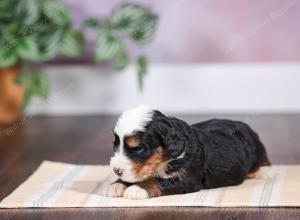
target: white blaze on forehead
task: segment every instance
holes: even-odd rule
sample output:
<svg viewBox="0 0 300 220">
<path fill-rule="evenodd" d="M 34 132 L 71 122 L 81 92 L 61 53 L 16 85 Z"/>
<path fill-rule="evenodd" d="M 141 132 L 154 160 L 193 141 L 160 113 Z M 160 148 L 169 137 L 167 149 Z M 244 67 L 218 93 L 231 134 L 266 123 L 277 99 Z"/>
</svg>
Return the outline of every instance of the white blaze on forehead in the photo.
<svg viewBox="0 0 300 220">
<path fill-rule="evenodd" d="M 119 135 L 120 139 L 126 135 L 130 135 L 135 131 L 144 131 L 144 128 L 147 123 L 148 122 L 152 120 L 153 112 L 150 107 L 149 107 L 145 105 L 140 105 L 136 107 L 126 111 L 120 116 L 114 129 L 115 133 Z"/>
</svg>

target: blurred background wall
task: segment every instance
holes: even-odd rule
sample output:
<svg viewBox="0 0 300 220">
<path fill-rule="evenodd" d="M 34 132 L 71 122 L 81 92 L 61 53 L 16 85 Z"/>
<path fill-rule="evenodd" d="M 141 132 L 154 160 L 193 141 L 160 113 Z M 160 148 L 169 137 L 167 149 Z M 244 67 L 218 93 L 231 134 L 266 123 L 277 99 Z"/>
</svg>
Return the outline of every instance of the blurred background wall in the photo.
<svg viewBox="0 0 300 220">
<path fill-rule="evenodd" d="M 228 1 L 212 0 L 138 0 L 134 1 L 152 7 L 159 16 L 158 29 L 152 42 L 143 48 L 129 47 L 131 56 L 143 52 L 149 57 L 150 63 L 149 72 L 145 79 L 145 87 L 142 93 L 138 89 L 134 66 L 121 73 L 106 70 L 102 65 L 93 65 L 96 34 L 93 30 L 85 30 L 88 43 L 83 60 L 79 62 L 58 59 L 53 64 L 62 63 L 67 65 L 56 67 L 48 67 L 45 71 L 51 84 L 50 99 L 46 102 L 34 101 L 29 108 L 29 113 L 54 114 L 83 114 L 118 113 L 137 104 L 144 103 L 168 112 L 181 113 L 244 112 L 300 112 L 299 92 L 300 66 L 298 62 L 300 58 L 300 31 L 299 27 L 300 13 L 300 0 L 232 0 Z M 110 14 L 112 8 L 124 1 L 120 0 L 65 0 L 66 5 L 71 9 L 73 25 L 80 30 L 84 18 L 88 16 L 102 17 Z M 81 66 L 69 66 L 69 63 Z"/>
<path fill-rule="evenodd" d="M 216 0 L 137 0 L 133 2 L 141 3 L 152 7 L 159 16 L 159 26 L 152 43 L 142 50 L 148 54 L 152 62 L 192 63 L 197 62 L 269 62 L 298 61 L 300 58 L 300 31 L 299 27 L 300 13 L 300 0 L 232 0 L 228 1 Z M 79 28 L 86 16 L 94 16 L 99 17 L 108 15 L 113 7 L 124 1 L 120 0 L 86 0 L 82 1 L 74 0 L 63 0 L 71 9 L 74 25 Z M 88 39 L 94 43 L 95 34 L 91 31 L 88 35 Z M 87 51 L 86 60 L 90 60 L 91 57 Z M 90 43 L 90 50 L 94 48 L 94 44 Z M 134 48 L 130 49 L 134 52 Z"/>
</svg>

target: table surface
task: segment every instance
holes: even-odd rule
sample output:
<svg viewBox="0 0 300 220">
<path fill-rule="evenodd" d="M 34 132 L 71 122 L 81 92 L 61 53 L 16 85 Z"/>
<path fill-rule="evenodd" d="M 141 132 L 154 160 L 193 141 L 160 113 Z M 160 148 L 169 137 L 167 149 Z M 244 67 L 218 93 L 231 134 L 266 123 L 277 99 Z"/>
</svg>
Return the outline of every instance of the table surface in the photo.
<svg viewBox="0 0 300 220">
<path fill-rule="evenodd" d="M 112 154 L 111 132 L 117 117 L 100 115 L 102 116 L 58 117 L 27 117 L 11 127 L 0 129 L 0 201 L 8 195 L 32 174 L 43 160 L 49 160 L 80 164 L 107 164 Z M 15 219 L 96 219 L 121 219 L 125 218 L 136 219 L 181 219 L 185 217 L 189 219 L 270 219 L 300 219 L 300 209 L 294 208 L 218 208 L 196 207 L 160 207 L 155 208 L 84 208 L 34 209 L 0 209 L 0 219 L 8 220 Z M 278 114 L 274 115 L 256 114 L 228 115 L 218 115 L 186 115 L 178 116 L 191 124 L 211 118 L 229 118 L 243 121 L 251 125 L 253 129 L 257 131 L 266 147 L 270 159 L 273 164 L 300 164 L 300 114 Z"/>
</svg>

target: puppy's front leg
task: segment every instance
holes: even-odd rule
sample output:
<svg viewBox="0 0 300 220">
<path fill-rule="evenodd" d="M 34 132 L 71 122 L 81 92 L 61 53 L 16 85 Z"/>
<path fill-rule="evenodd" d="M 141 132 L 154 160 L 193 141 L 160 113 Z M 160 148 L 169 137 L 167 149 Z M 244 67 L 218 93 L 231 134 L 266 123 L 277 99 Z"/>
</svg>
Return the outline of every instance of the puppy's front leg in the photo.
<svg viewBox="0 0 300 220">
<path fill-rule="evenodd" d="M 162 192 L 157 183 L 158 183 L 156 178 L 152 178 L 143 182 L 137 183 L 127 188 L 124 193 L 124 198 L 131 199 L 145 199 L 153 197 L 161 196 L 162 194 Z"/>
<path fill-rule="evenodd" d="M 160 178 L 154 178 L 144 181 L 146 182 L 137 183 L 127 188 L 124 193 L 124 198 L 133 199 L 144 199 L 161 196 L 166 195 L 180 194 L 189 193 L 193 192 L 198 191 L 202 188 L 201 186 L 195 178 L 189 175 L 184 176 L 179 178 L 178 177 L 174 177 L 166 179 Z"/>
<path fill-rule="evenodd" d="M 122 181 L 122 180 L 118 180 L 103 188 L 102 193 L 102 195 L 110 197 L 123 197 L 125 191 L 127 187 L 131 185 L 131 184 Z"/>
</svg>

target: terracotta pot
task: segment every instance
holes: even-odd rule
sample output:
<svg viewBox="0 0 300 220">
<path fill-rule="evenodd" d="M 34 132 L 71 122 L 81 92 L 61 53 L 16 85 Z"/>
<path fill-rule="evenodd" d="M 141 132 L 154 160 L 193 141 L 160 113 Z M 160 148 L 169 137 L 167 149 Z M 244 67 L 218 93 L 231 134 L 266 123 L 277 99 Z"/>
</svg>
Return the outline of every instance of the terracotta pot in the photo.
<svg viewBox="0 0 300 220">
<path fill-rule="evenodd" d="M 19 118 L 20 120 L 22 103 L 25 89 L 22 85 L 18 85 L 14 82 L 16 78 L 17 74 L 19 74 L 20 70 L 20 64 L 17 64 L 13 66 L 5 69 L 0 69 L 0 125 L 9 125 L 15 122 L 16 122 Z"/>
</svg>

